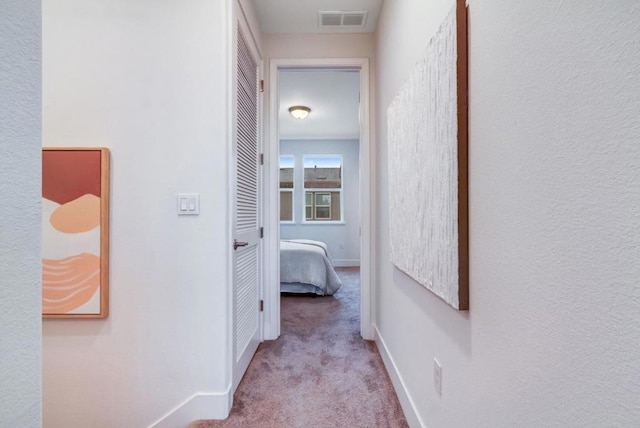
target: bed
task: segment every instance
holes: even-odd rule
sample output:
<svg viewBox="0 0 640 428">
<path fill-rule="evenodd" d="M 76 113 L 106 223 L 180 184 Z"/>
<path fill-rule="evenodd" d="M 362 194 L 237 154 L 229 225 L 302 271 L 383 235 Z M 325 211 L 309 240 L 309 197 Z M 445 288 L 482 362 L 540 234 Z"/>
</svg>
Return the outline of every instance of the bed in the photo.
<svg viewBox="0 0 640 428">
<path fill-rule="evenodd" d="M 335 270 L 325 243 L 318 241 L 298 239 L 294 240 L 280 240 L 280 278 L 281 292 L 298 293 L 313 293 L 317 295 L 333 295 L 342 285 L 341 281 Z"/>
</svg>

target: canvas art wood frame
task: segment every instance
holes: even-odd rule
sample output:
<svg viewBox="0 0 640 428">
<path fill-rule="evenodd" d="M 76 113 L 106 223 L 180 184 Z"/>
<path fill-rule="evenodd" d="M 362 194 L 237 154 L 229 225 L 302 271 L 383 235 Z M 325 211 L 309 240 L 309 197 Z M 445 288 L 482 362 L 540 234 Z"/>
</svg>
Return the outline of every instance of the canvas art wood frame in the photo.
<svg viewBox="0 0 640 428">
<path fill-rule="evenodd" d="M 109 186 L 110 154 L 108 148 L 74 147 L 43 147 L 42 168 L 42 268 L 42 310 L 43 318 L 106 318 L 109 312 Z"/>
<path fill-rule="evenodd" d="M 468 195 L 468 88 L 467 11 L 465 0 L 458 0 L 429 43 L 427 49 L 388 108 L 389 190 L 391 261 L 398 268 L 456 309 L 466 311 L 469 307 Z"/>
</svg>

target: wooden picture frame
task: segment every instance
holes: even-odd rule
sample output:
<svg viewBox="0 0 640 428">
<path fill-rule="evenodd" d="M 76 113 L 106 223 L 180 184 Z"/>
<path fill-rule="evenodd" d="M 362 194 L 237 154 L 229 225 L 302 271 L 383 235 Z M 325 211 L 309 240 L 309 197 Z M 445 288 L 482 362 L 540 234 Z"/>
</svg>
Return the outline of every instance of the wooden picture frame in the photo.
<svg viewBox="0 0 640 428">
<path fill-rule="evenodd" d="M 42 318 L 107 318 L 109 311 L 109 199 L 110 153 L 108 148 L 80 147 L 44 147 L 42 153 L 42 257 L 43 269 Z"/>
<path fill-rule="evenodd" d="M 429 42 L 426 50 L 389 106 L 387 113 L 388 123 L 390 260 L 396 267 L 457 310 L 469 310 L 468 155 L 468 64 L 467 9 L 465 0 L 458 0 Z"/>
<path fill-rule="evenodd" d="M 456 0 L 457 60 L 456 64 L 457 76 L 457 108 L 458 130 L 458 148 L 457 152 L 458 162 L 458 232 L 459 276 L 458 292 L 459 310 L 469 310 L 469 217 L 468 194 L 468 84 L 468 12 L 466 0 Z"/>
</svg>

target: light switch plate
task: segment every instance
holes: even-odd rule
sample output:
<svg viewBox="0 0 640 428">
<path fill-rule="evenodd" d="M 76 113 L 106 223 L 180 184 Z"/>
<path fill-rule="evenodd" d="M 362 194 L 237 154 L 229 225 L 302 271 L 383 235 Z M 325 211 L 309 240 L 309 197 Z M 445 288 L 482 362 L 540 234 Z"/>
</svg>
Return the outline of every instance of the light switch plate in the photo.
<svg viewBox="0 0 640 428">
<path fill-rule="evenodd" d="M 177 215 L 199 215 L 200 211 L 199 194 L 197 193 L 181 193 L 177 195 Z"/>
</svg>

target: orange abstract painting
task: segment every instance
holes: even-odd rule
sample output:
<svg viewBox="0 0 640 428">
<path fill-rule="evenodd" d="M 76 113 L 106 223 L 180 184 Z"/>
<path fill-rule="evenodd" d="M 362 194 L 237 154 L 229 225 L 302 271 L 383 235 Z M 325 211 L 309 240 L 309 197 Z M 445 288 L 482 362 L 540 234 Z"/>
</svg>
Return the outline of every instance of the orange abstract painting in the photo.
<svg viewBox="0 0 640 428">
<path fill-rule="evenodd" d="M 108 315 L 108 209 L 109 151 L 105 148 L 44 148 L 42 167 L 43 216 L 42 231 L 43 277 L 42 304 L 43 316 L 53 318 L 102 318 Z"/>
</svg>

